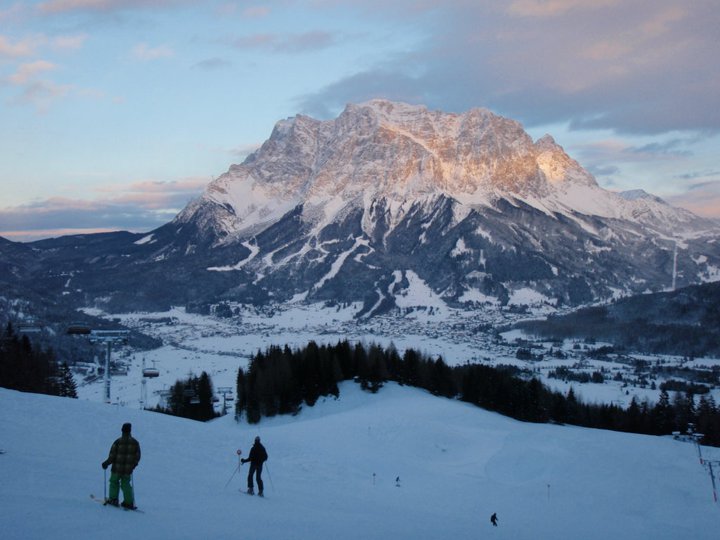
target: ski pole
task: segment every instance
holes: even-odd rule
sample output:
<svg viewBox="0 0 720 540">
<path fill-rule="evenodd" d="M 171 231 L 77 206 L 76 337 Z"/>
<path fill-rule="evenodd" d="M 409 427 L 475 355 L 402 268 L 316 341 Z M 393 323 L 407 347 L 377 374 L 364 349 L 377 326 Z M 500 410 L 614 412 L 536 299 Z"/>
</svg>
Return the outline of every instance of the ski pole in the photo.
<svg viewBox="0 0 720 540">
<path fill-rule="evenodd" d="M 107 501 L 107 473 L 106 469 L 104 469 L 104 473 L 103 490 L 103 500 L 106 501 Z"/>
<path fill-rule="evenodd" d="M 226 481 L 225 488 L 230 484 L 230 483 L 239 469 L 239 465 L 237 466 L 236 466 L 233 472 L 233 473 L 227 482 Z"/>
<path fill-rule="evenodd" d="M 134 476 L 131 472 L 130 479 L 130 481 L 133 498 L 133 503 L 137 508 L 137 498 L 135 488 L 134 480 Z"/>
<path fill-rule="evenodd" d="M 274 486 L 269 468 L 266 463 L 265 467 L 267 471 L 270 482 L 273 491 L 274 493 Z"/>
</svg>

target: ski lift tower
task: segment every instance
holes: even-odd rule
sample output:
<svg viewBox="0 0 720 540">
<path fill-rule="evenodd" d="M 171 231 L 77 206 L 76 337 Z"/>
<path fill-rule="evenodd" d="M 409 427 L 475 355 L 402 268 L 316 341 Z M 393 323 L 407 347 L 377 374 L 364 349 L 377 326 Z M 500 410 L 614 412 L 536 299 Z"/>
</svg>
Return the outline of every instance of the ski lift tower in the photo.
<svg viewBox="0 0 720 540">
<path fill-rule="evenodd" d="M 111 404 L 111 392 L 110 361 L 113 343 L 118 345 L 127 343 L 129 332 L 126 330 L 94 330 L 90 332 L 90 341 L 94 343 L 100 343 L 106 345 L 107 351 L 105 361 L 104 385 L 105 387 L 105 403 Z"/>
</svg>

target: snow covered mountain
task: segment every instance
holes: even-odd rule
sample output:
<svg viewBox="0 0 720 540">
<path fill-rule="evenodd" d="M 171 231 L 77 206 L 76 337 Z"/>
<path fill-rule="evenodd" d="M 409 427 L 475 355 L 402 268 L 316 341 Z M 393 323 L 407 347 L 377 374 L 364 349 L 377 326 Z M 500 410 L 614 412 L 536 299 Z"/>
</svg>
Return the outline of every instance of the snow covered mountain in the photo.
<svg viewBox="0 0 720 540">
<path fill-rule="evenodd" d="M 547 135 L 534 143 L 519 123 L 478 108 L 463 114 L 448 114 L 406 104 L 377 100 L 349 107 L 336 119 L 325 122 L 302 116 L 278 122 L 269 140 L 245 161 L 211 183 L 204 195 L 187 207 L 168 227 L 178 239 L 168 238 L 167 230 L 156 233 L 165 240 L 163 254 L 191 253 L 200 246 L 235 247 L 236 259 L 209 267 L 209 271 L 236 273 L 242 282 L 258 286 L 279 299 L 302 298 L 349 301 L 364 298 L 368 312 L 393 306 L 412 280 L 420 280 L 447 302 L 461 304 L 487 298 L 507 299 L 514 290 L 529 287 L 554 302 L 573 304 L 626 293 L 666 288 L 671 285 L 676 241 L 681 249 L 678 265 L 681 284 L 716 279 L 720 248 L 714 241 L 720 231 L 717 224 L 638 192 L 618 194 L 600 188 L 593 177 Z M 189 236 L 181 234 L 188 226 L 195 232 Z"/>
<path fill-rule="evenodd" d="M 347 107 L 335 120 L 321 121 L 301 115 L 278 122 L 269 139 L 240 165 L 234 165 L 168 224 L 146 235 L 105 236 L 106 243 L 86 237 L 33 243 L 35 262 L 24 266 L 72 272 L 74 288 L 58 291 L 108 309 L 233 300 L 254 303 L 297 301 L 363 302 L 362 316 L 404 305 L 404 299 L 419 287 L 436 302 L 470 309 L 484 302 L 505 303 L 519 291 L 531 291 L 533 298 L 555 305 L 572 305 L 624 295 L 720 279 L 720 224 L 672 206 L 644 192 L 612 193 L 602 187 L 548 135 L 534 142 L 520 124 L 480 108 L 454 115 L 407 104 L 378 100 Z"/>
<path fill-rule="evenodd" d="M 205 194 L 182 212 L 174 222 L 178 224 L 194 221 L 222 238 L 221 242 L 250 237 L 297 207 L 303 205 L 302 218 L 318 230 L 328 223 L 341 221 L 344 215 L 357 209 L 363 211 L 362 231 L 370 238 L 378 224 L 371 212 L 382 202 L 390 225 L 398 225 L 417 203 L 433 208 L 440 198 L 451 199 L 457 207 L 454 220 L 461 222 L 470 211 L 496 207 L 500 199 L 526 204 L 553 217 L 581 215 L 625 220 L 654 226 L 670 236 L 698 227 L 699 218 L 640 191 L 617 194 L 600 188 L 592 176 L 566 154 L 548 134 L 534 143 L 518 122 L 497 116 L 485 109 L 474 109 L 461 115 L 429 111 L 423 107 L 377 100 L 360 105 L 349 105 L 337 119 L 323 122 L 302 115 L 278 123 L 268 141 L 241 165 L 234 166 L 209 186 Z"/>
</svg>

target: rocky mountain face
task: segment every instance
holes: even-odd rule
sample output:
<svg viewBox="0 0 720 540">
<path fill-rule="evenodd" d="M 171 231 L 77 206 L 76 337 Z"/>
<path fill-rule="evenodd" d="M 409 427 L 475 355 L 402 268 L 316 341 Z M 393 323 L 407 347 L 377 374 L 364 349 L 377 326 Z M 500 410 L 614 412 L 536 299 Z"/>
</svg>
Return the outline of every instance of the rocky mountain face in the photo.
<svg viewBox="0 0 720 540">
<path fill-rule="evenodd" d="M 612 193 L 604 189 L 548 135 L 534 142 L 518 123 L 481 109 L 451 115 L 416 106 L 377 100 L 347 107 L 335 120 L 320 121 L 302 115 L 278 122 L 269 139 L 240 165 L 233 165 L 170 223 L 145 235 L 122 233 L 68 237 L 20 246 L 0 242 L 2 261 L 22 270 L 11 277 L 81 304 L 114 309 L 150 309 L 175 304 L 202 304 L 226 300 L 256 303 L 297 301 L 364 302 L 359 315 L 369 315 L 411 302 L 419 289 L 450 305 L 472 309 L 485 302 L 520 302 L 527 292 L 552 304 L 579 304 L 622 295 L 670 288 L 674 275 L 677 286 L 720 279 L 720 224 L 671 206 L 645 192 Z"/>
</svg>

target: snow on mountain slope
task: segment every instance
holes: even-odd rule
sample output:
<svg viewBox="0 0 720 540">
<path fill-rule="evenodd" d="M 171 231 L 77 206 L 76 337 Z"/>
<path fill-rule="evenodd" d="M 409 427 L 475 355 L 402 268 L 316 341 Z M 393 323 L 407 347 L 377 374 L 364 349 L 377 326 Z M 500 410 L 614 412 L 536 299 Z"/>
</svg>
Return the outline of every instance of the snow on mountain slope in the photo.
<svg viewBox="0 0 720 540">
<path fill-rule="evenodd" d="M 301 115 L 278 122 L 269 139 L 240 165 L 233 165 L 169 223 L 145 235 L 113 237 L 113 243 L 92 238 L 40 243 L 25 254 L 0 245 L 14 263 L 29 270 L 12 277 L 26 288 L 37 286 L 76 303 L 77 307 L 93 306 L 110 311 L 161 310 L 184 305 L 203 310 L 223 300 L 258 306 L 300 300 L 312 303 L 361 303 L 356 317 L 371 317 L 395 310 L 410 296 L 408 276 L 415 275 L 439 301 L 452 308 L 473 309 L 478 301 L 504 305 L 513 297 L 547 298 L 550 306 L 573 306 L 718 279 L 720 264 L 720 225 L 641 193 L 617 194 L 604 189 L 548 135 L 534 142 L 519 123 L 478 108 L 456 115 L 405 104 L 377 100 L 347 107 L 336 119 L 321 121 Z M 73 274 L 73 286 L 60 291 L 53 277 L 58 270 Z M 535 295 L 516 294 L 530 289 Z"/>
<path fill-rule="evenodd" d="M 251 427 L 227 417 L 205 424 L 148 412 L 88 402 L 0 390 L 0 478 L 0 521 L 4 540 L 164 539 L 233 538 L 307 540 L 320 538 L 417 540 L 446 538 L 569 539 L 715 539 L 720 509 L 714 502 L 708 475 L 698 463 L 694 446 L 669 439 L 567 427 L 519 423 L 453 400 L 435 398 L 422 391 L 389 384 L 376 395 L 365 394 L 353 383 L 344 383 L 339 400 L 325 400 L 293 417 L 277 417 Z M 92 503 L 88 494 L 103 495 L 103 473 L 100 464 L 124 421 L 133 422 L 133 433 L 142 444 L 143 458 L 134 476 L 140 515 Z M 266 499 L 239 494 L 247 466 L 234 475 L 238 446 L 246 453 L 254 435 L 260 434 L 270 456 L 265 473 Z M 488 521 L 496 511 L 500 524 L 495 530 Z M 706 458 L 718 458 L 705 448 Z"/>
<path fill-rule="evenodd" d="M 443 195 L 470 206 L 488 206 L 500 198 L 516 198 L 545 211 L 634 220 L 647 213 L 661 211 L 660 223 L 685 223 L 694 217 L 691 213 L 673 208 L 658 199 L 624 197 L 599 187 L 594 178 L 547 135 L 534 143 L 518 122 L 498 116 L 485 109 L 473 109 L 461 115 L 428 110 L 424 107 L 381 100 L 374 100 L 358 105 L 349 105 L 336 120 L 320 121 L 302 115 L 278 122 L 269 140 L 241 165 L 233 165 L 228 172 L 213 182 L 202 197 L 178 216 L 178 222 L 187 221 L 201 209 L 214 208 L 216 227 L 228 234 L 248 231 L 279 218 L 297 205 L 307 202 L 312 206 L 324 206 L 327 201 L 334 200 L 333 213 L 349 204 L 365 206 L 381 197 L 394 201 L 396 210 L 406 209 L 408 202 Z M 326 220 L 335 217 L 326 213 Z"/>
</svg>

